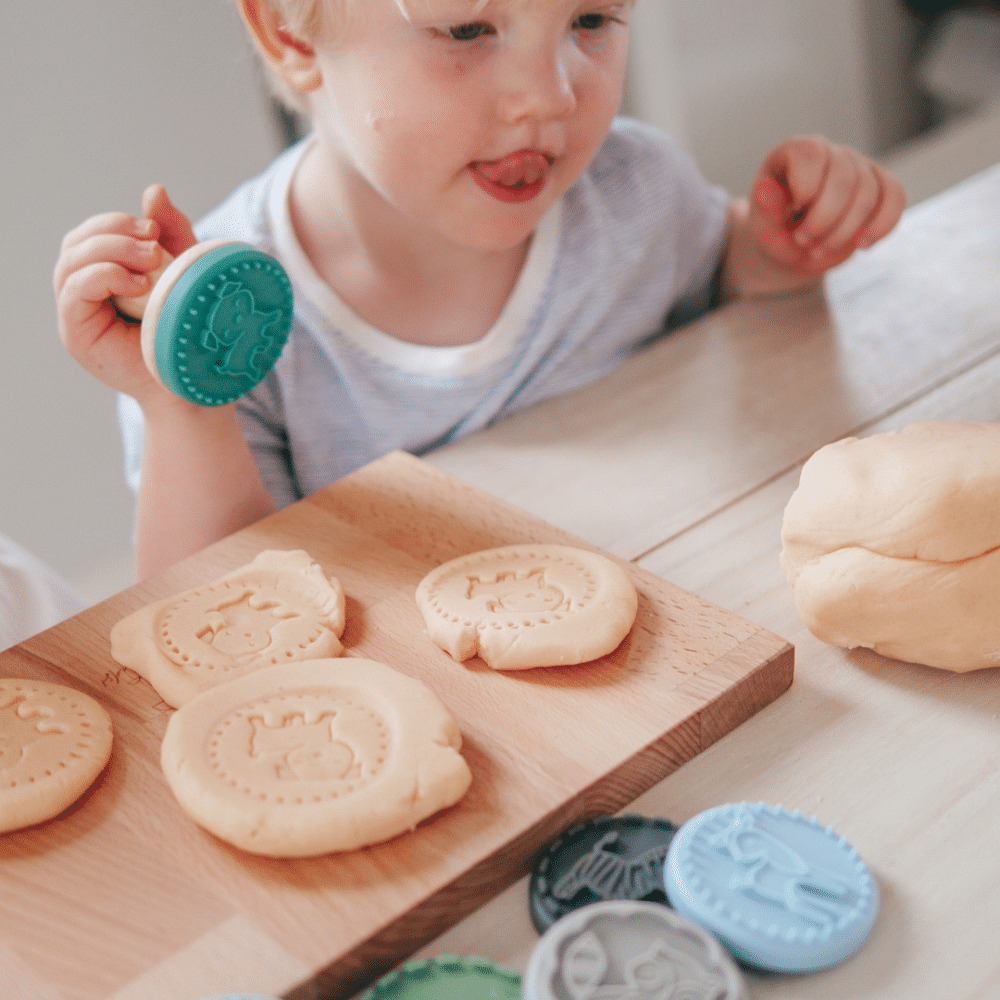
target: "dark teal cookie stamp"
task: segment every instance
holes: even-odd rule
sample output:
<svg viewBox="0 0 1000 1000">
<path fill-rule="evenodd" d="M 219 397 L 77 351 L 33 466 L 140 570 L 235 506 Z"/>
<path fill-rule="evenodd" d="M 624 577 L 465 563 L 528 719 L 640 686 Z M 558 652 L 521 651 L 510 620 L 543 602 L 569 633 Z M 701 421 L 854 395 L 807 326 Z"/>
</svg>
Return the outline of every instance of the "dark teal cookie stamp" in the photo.
<svg viewBox="0 0 1000 1000">
<path fill-rule="evenodd" d="M 178 396 L 205 407 L 231 403 L 253 389 L 274 366 L 286 342 L 292 324 L 293 300 L 291 285 L 285 271 L 274 258 L 245 244 L 234 243 L 220 246 L 194 261 L 175 283 L 161 309 L 156 323 L 155 356 L 157 371 L 164 385 Z"/>
</svg>

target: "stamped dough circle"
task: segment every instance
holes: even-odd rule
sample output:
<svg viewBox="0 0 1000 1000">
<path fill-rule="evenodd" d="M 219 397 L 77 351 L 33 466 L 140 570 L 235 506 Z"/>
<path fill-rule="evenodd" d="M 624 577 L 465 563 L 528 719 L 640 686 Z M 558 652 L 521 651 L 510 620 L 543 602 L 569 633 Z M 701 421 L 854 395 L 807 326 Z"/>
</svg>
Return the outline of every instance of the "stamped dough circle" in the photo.
<svg viewBox="0 0 1000 1000">
<path fill-rule="evenodd" d="M 91 697 L 66 686 L 30 680 L 0 679 L 0 833 L 42 822 L 57 815 L 74 803 L 93 783 L 109 760 L 112 744 L 112 726 L 110 717 L 103 707 Z"/>
<path fill-rule="evenodd" d="M 597 553 L 561 545 L 543 544 L 510 546 L 479 551 L 444 563 L 425 577 L 417 587 L 416 598 L 432 640 L 458 661 L 477 655 L 494 669 L 517 669 L 582 663 L 613 652 L 629 632 L 637 614 L 637 592 L 627 573 L 613 561 Z"/>
<path fill-rule="evenodd" d="M 390 839 L 460 799 L 471 781 L 470 770 L 460 754 L 461 736 L 453 717 L 426 685 L 374 660 L 325 659 L 267 668 L 202 693 L 181 708 L 170 718 L 161 751 L 161 766 L 176 799 L 193 820 L 222 839 L 256 854 L 293 857 L 347 850 Z"/>
<path fill-rule="evenodd" d="M 339 638 L 345 626 L 345 599 L 339 579 L 327 577 L 303 550 L 278 551 L 266 549 L 249 564 L 215 581 L 145 607 L 117 623 L 111 632 L 113 658 L 144 676 L 167 703 L 177 708 L 200 691 L 262 667 L 338 655 L 344 651 Z"/>
</svg>

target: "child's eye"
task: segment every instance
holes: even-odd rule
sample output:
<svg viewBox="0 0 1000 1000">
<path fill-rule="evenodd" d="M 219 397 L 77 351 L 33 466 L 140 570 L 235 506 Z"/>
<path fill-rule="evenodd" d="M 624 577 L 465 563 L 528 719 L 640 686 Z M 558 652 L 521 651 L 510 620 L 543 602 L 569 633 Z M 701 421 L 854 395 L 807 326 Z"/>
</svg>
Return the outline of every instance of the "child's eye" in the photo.
<svg viewBox="0 0 1000 1000">
<path fill-rule="evenodd" d="M 484 22 L 472 22 L 468 23 L 456 25 L 443 29 L 442 32 L 454 40 L 459 41 L 471 41 L 488 34 L 494 33 L 492 27 L 488 24 Z"/>
<path fill-rule="evenodd" d="M 613 23 L 622 24 L 626 23 L 624 19 L 609 13 L 599 13 L 595 12 L 581 15 L 573 22 L 573 28 L 588 31 L 595 31 L 600 30 Z"/>
</svg>

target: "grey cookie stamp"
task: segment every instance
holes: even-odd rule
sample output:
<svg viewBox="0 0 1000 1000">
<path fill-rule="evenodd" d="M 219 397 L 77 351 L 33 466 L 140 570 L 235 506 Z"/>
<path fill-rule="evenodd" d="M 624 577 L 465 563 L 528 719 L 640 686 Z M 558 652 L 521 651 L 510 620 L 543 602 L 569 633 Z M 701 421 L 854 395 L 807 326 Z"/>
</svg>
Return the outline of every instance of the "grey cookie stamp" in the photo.
<svg viewBox="0 0 1000 1000">
<path fill-rule="evenodd" d="M 647 901 L 611 900 L 586 905 L 561 918 L 545 932 L 531 956 L 524 978 L 524 1000 L 749 1000 L 746 983 L 734 961 L 711 934 L 662 904 Z"/>
</svg>

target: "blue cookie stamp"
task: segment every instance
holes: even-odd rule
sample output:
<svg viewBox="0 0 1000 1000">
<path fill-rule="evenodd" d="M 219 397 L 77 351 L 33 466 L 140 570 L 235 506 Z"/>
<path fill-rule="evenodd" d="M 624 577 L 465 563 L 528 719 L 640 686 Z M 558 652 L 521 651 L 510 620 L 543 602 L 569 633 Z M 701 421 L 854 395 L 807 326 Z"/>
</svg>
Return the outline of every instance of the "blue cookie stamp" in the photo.
<svg viewBox="0 0 1000 1000">
<path fill-rule="evenodd" d="M 293 293 L 286 272 L 274 258 L 245 243 L 222 240 L 200 242 L 169 263 L 149 295 L 142 314 L 141 340 L 144 359 L 149 370 L 166 388 L 187 401 L 206 407 L 229 404 L 252 390 L 273 368 L 288 338 L 293 316 Z"/>
<path fill-rule="evenodd" d="M 878 886 L 864 861 L 843 837 L 816 820 L 777 805 L 738 803 L 707 810 L 684 824 L 672 841 L 665 868 L 665 889 L 671 905 L 680 913 L 714 933 L 737 960 L 750 967 L 779 972 L 809 972 L 835 965 L 851 956 L 866 941 L 877 916 L 879 900 Z"/>
</svg>

